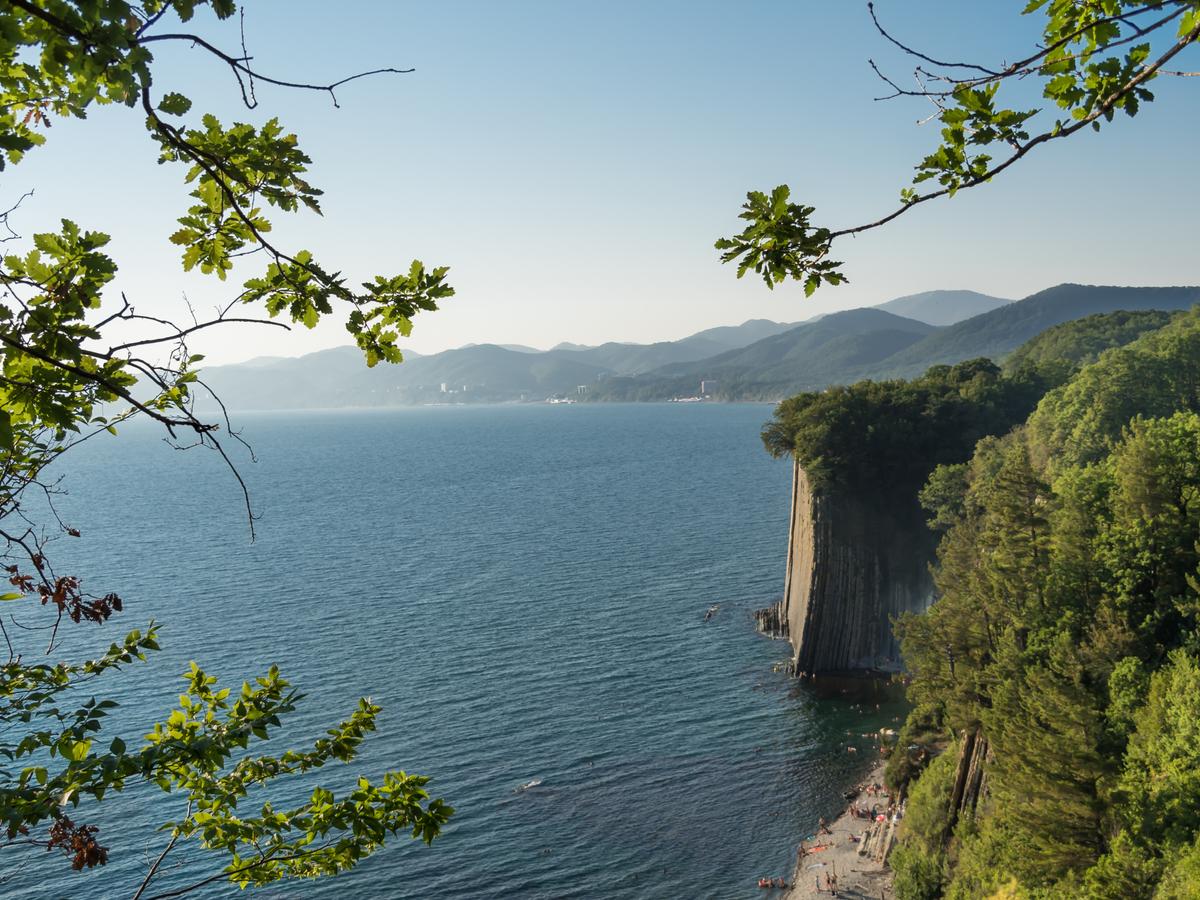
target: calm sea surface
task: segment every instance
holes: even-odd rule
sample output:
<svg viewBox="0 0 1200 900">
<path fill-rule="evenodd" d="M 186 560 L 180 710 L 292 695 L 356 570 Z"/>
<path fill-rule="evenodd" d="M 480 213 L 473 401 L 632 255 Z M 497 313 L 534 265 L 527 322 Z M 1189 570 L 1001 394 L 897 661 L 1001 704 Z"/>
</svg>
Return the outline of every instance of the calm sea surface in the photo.
<svg viewBox="0 0 1200 900">
<path fill-rule="evenodd" d="M 752 611 L 779 598 L 784 574 L 790 468 L 764 453 L 757 435 L 770 406 L 664 404 L 488 407 L 240 416 L 258 459 L 239 462 L 261 517 L 251 544 L 236 484 L 212 452 L 172 450 L 149 427 L 127 427 L 118 438 L 97 437 L 66 461 L 60 512 L 84 537 L 59 541 L 50 554 L 60 571 L 79 571 L 93 592 L 117 590 L 127 610 L 106 627 L 71 628 L 68 642 L 100 646 L 154 617 L 162 623 L 163 652 L 109 680 L 107 690 L 123 704 L 109 724 L 132 744 L 177 702 L 181 672 L 192 659 L 233 687 L 275 663 L 308 697 L 269 753 L 313 740 L 368 694 L 385 709 L 359 760 L 319 772 L 319 781 L 335 789 L 391 767 L 432 775 L 430 791 L 457 808 L 451 824 L 431 847 L 402 838 L 346 876 L 259 891 L 269 897 L 414 898 L 434 897 L 727 898 L 759 896 L 759 875 L 789 874 L 796 841 L 842 805 L 839 796 L 870 758 L 845 749 L 898 710 L 862 712 L 845 699 L 818 699 L 774 670 L 787 647 L 754 634 Z M 70 874 L 64 861 L 39 853 L 0 857 L 3 897 L 129 897 L 165 838 L 152 827 L 181 813 L 182 802 L 155 789 L 139 789 L 78 815 L 101 826 L 113 860 L 99 873 Z M 186 885 L 218 870 L 214 858 L 175 853 L 158 890 Z M 281 801 L 307 794 L 312 780 L 279 785 Z M 228 896 L 237 890 L 219 882 L 190 896 Z M 715 619 L 702 621 L 709 604 L 721 604 Z"/>
</svg>

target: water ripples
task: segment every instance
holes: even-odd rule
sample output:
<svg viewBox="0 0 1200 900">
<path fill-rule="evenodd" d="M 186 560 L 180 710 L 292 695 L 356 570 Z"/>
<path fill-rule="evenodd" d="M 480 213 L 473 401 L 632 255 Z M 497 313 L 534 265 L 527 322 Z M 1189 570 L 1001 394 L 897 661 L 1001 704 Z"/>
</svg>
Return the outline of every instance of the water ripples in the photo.
<svg viewBox="0 0 1200 900">
<path fill-rule="evenodd" d="M 367 694 L 384 707 L 377 732 L 351 768 L 321 770 L 320 780 L 337 789 L 358 774 L 398 768 L 432 774 L 431 790 L 458 809 L 444 835 L 429 848 L 402 839 L 337 880 L 276 887 L 258 896 L 364 898 L 755 897 L 757 876 L 788 873 L 795 841 L 840 804 L 839 792 L 861 769 L 867 754 L 845 754 L 846 731 L 865 730 L 869 716 L 843 702 L 819 700 L 771 669 L 787 649 L 754 634 L 751 611 L 776 599 L 782 584 L 789 496 L 789 467 L 764 455 L 757 437 L 769 406 L 674 405 L 471 408 L 249 417 L 242 423 L 261 461 L 243 469 L 262 514 L 257 544 L 248 544 L 235 490 L 212 457 L 171 452 L 150 431 L 131 428 L 119 440 L 87 444 L 69 468 L 64 513 L 84 531 L 84 540 L 55 547 L 60 567 L 75 565 L 95 585 L 113 585 L 129 600 L 120 630 L 154 616 L 165 623 L 161 657 L 111 682 L 123 705 L 112 722 L 134 738 L 172 705 L 189 658 L 233 684 L 276 663 L 308 696 L 272 749 L 312 740 Z M 43 879 L 51 864 L 41 858 L 6 885 L 12 897 L 121 897 L 160 842 L 150 825 L 179 814 L 172 798 L 143 790 L 107 802 L 95 813 L 114 849 L 109 871 Z M 212 864 L 185 852 L 163 886 L 209 873 Z M 303 797 L 313 782 L 301 779 L 280 786 L 284 797 Z M 702 612 L 715 602 L 721 611 L 706 624 Z M 224 896 L 219 885 L 192 896 Z"/>
</svg>

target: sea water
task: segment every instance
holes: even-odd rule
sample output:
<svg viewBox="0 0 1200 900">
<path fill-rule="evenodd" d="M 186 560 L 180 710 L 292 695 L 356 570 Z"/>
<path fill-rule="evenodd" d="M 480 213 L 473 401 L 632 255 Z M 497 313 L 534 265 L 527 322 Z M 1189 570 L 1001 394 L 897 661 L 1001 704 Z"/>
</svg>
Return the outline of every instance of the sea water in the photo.
<svg viewBox="0 0 1200 900">
<path fill-rule="evenodd" d="M 456 808 L 451 822 L 430 847 L 402 835 L 350 873 L 318 881 L 275 885 L 259 897 L 753 898 L 760 875 L 790 875 L 796 842 L 843 805 L 840 794 L 870 763 L 868 732 L 899 711 L 815 695 L 779 671 L 789 649 L 754 632 L 752 613 L 781 595 L 786 554 L 790 465 L 765 454 L 757 435 L 772 409 L 754 404 L 559 405 L 240 415 L 235 420 L 256 459 L 224 435 L 257 516 L 252 543 L 239 484 L 215 452 L 174 449 L 156 428 L 139 424 L 90 440 L 63 460 L 57 512 L 83 535 L 53 542 L 49 555 L 60 572 L 82 573 L 91 592 L 119 591 L 126 609 L 105 626 L 69 625 L 60 655 L 103 646 L 152 618 L 161 623 L 163 651 L 89 689 L 122 702 L 99 742 L 120 732 L 130 746 L 175 704 L 190 659 L 233 687 L 275 665 L 307 696 L 280 735 L 259 748 L 273 754 L 318 738 L 366 695 L 384 707 L 377 728 L 354 763 L 324 767 L 315 780 L 337 790 L 391 768 L 428 774 L 430 792 Z M 186 800 L 145 785 L 72 814 L 99 827 L 111 861 L 95 872 L 71 873 L 66 859 L 37 850 L 0 852 L 1 894 L 14 897 L 129 897 L 168 838 L 155 827 L 182 814 Z M 204 880 L 224 862 L 185 847 L 172 851 L 148 896 Z M 303 799 L 315 781 L 287 780 L 270 793 L 282 803 Z M 219 880 L 188 896 L 225 897 L 237 890 Z"/>
</svg>

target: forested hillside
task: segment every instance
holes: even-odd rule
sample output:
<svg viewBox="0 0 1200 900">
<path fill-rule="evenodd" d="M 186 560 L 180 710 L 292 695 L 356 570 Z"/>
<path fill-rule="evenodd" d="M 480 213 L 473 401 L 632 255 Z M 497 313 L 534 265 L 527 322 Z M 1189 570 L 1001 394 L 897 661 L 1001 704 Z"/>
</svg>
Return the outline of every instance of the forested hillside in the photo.
<svg viewBox="0 0 1200 900">
<path fill-rule="evenodd" d="M 1119 311 L 1185 309 L 1200 301 L 1200 287 L 1133 288 L 1071 284 L 1062 284 L 941 330 L 923 341 L 887 359 L 875 373 L 867 372 L 865 376 L 912 377 L 931 365 L 980 356 L 999 359 L 1048 328 L 1058 324 L 1089 315 Z"/>
<path fill-rule="evenodd" d="M 236 410 L 338 407 L 377 407 L 437 403 L 537 402 L 556 395 L 594 401 L 660 401 L 697 395 L 704 380 L 709 397 L 722 400 L 778 400 L 791 394 L 869 378 L 914 377 L 930 367 L 985 356 L 997 361 L 1046 328 L 1087 315 L 1121 309 L 1138 313 L 1122 324 L 1108 323 L 1120 334 L 1090 336 L 1093 343 L 1077 352 L 1047 343 L 1039 353 L 1039 366 L 1056 354 L 1075 361 L 1166 320 L 1141 315 L 1149 310 L 1176 310 L 1200 300 L 1200 288 L 1115 288 L 1063 285 L 1012 303 L 969 291 L 934 291 L 899 298 L 879 306 L 840 311 L 790 325 L 761 319 L 705 330 L 676 341 L 643 344 L 610 342 L 598 346 L 560 345 L 546 352 L 515 345 L 475 344 L 421 357 L 406 350 L 404 367 L 357 367 L 355 348 L 335 348 L 296 359 L 266 359 L 206 369 L 205 383 Z"/>
<path fill-rule="evenodd" d="M 1193 898 L 1200 879 L 1200 613 L 1197 542 L 1200 522 L 1200 311 L 1190 311 L 1124 346 L 1111 348 L 1043 398 L 1026 423 L 1007 434 L 982 439 L 968 462 L 939 467 L 923 494 L 932 525 L 943 534 L 935 574 L 938 598 L 928 613 L 898 623 L 915 706 L 900 747 L 890 773 L 901 788 L 929 751 L 946 748 L 912 785 L 901 845 L 893 855 L 897 897 Z M 1085 348 L 1099 335 L 1126 335 L 1147 319 L 1091 320 L 1075 334 L 1048 334 L 1042 343 Z M 967 800 L 960 751 L 972 747 L 983 768 L 980 791 Z M 1029 363 L 1042 358 L 1036 345 L 1019 355 Z"/>
<path fill-rule="evenodd" d="M 207 369 L 204 382 L 235 409 L 272 409 L 540 401 L 555 395 L 595 401 L 658 401 L 697 395 L 704 380 L 709 397 L 722 400 L 777 400 L 800 391 L 810 391 L 870 378 L 877 380 L 917 376 L 930 367 L 986 356 L 998 362 L 1026 341 L 1051 328 L 1043 343 L 1030 347 L 1016 363 L 1028 360 L 1049 373 L 1051 357 L 1077 363 L 1165 321 L 1166 312 L 1185 308 L 1200 299 L 1200 288 L 1122 288 L 1063 285 L 1012 303 L 967 291 L 933 291 L 892 300 L 880 306 L 842 311 L 787 325 L 762 319 L 702 331 L 679 340 L 642 344 L 612 342 L 596 346 L 565 345 L 546 350 L 480 343 L 421 357 L 406 350 L 404 367 L 357 367 L 355 348 L 335 348 L 296 359 L 266 359 Z M 1114 310 L 1128 311 L 1122 319 L 1105 319 L 1110 334 L 1053 331 L 1056 325 Z M 1076 348 L 1062 343 L 1066 332 L 1088 342 Z M 947 305 L 962 301 L 965 307 L 954 313 Z M 950 326 L 930 324 L 954 320 Z"/>
<path fill-rule="evenodd" d="M 879 362 L 937 330 L 931 325 L 872 308 L 836 312 L 741 348 L 699 361 L 664 366 L 638 376 L 606 379 L 594 388 L 593 398 L 607 400 L 659 400 L 696 393 L 700 380 L 716 380 L 716 395 L 724 399 L 773 399 L 790 391 L 820 388 L 844 380 L 846 373 Z"/>
<path fill-rule="evenodd" d="M 1104 350 L 1129 343 L 1143 333 L 1163 327 L 1174 317 L 1183 313 L 1160 310 L 1122 311 L 1105 314 L 1100 313 L 1051 327 L 1024 344 L 1004 360 L 1004 369 L 1011 372 L 1030 366 L 1045 370 L 1058 369 L 1066 372 L 1079 365 L 1094 362 Z"/>
</svg>

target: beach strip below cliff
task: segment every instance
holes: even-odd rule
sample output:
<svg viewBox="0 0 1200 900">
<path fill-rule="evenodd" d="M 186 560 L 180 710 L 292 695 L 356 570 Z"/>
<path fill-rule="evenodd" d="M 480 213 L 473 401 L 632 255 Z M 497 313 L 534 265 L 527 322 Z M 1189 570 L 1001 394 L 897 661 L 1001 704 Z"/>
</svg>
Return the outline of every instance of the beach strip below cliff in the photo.
<svg viewBox="0 0 1200 900">
<path fill-rule="evenodd" d="M 837 878 L 837 896 L 844 898 L 891 898 L 892 875 L 884 860 L 894 839 L 897 818 L 890 807 L 890 798 L 884 793 L 875 791 L 874 785 L 882 785 L 885 762 L 881 758 L 858 787 L 858 794 L 835 821 L 827 825 L 828 834 L 818 827 L 814 828 L 814 834 L 803 841 L 797 851 L 797 863 L 785 900 L 801 900 L 833 896 L 827 888 L 827 875 Z M 883 821 L 862 817 L 861 810 L 877 806 Z"/>
</svg>

